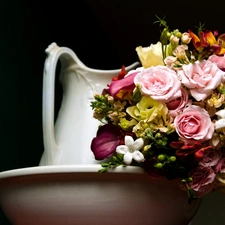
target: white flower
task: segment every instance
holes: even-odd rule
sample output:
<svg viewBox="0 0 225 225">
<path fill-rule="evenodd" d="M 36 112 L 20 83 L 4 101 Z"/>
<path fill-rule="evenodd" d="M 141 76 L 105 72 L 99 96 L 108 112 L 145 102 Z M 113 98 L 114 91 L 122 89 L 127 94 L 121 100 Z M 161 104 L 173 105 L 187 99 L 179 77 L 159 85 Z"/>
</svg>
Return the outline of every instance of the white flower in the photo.
<svg viewBox="0 0 225 225">
<path fill-rule="evenodd" d="M 138 138 L 135 142 L 131 136 L 125 136 L 125 145 L 121 145 L 116 148 L 116 152 L 124 155 L 123 159 L 125 164 L 130 165 L 133 159 L 138 162 L 142 162 L 144 159 L 144 158 L 143 154 L 139 151 L 143 145 L 144 143 L 143 139 L 142 138 Z"/>
<path fill-rule="evenodd" d="M 225 128 L 225 110 L 221 110 L 217 112 L 216 113 L 217 117 L 218 115 L 219 120 L 215 122 L 215 129 L 218 129 Z"/>
</svg>

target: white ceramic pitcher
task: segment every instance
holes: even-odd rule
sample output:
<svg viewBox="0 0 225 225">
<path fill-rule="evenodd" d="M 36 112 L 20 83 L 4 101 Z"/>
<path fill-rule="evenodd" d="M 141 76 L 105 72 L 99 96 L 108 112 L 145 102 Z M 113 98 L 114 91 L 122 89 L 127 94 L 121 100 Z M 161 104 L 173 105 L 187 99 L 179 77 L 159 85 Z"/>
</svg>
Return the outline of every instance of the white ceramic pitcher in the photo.
<svg viewBox="0 0 225 225">
<path fill-rule="evenodd" d="M 122 69 L 112 70 L 100 70 L 89 68 L 83 64 L 71 49 L 64 47 L 59 47 L 56 43 L 52 43 L 46 50 L 47 56 L 44 67 L 43 88 L 43 131 L 44 145 L 45 149 L 40 162 L 40 166 L 47 165 L 82 164 L 95 164 L 100 162 L 95 160 L 90 148 L 90 144 L 93 137 L 95 137 L 99 122 L 92 117 L 93 112 L 90 106 L 90 102 L 94 100 L 93 95 L 96 93 L 101 93 L 104 88 L 110 83 L 111 78 L 119 73 Z M 55 79 L 56 67 L 59 60 L 61 64 L 60 81 L 63 88 L 63 96 L 60 110 L 55 124 L 54 123 L 54 106 L 55 84 Z M 126 68 L 127 71 L 133 69 L 139 65 L 139 62 L 136 62 Z"/>
</svg>

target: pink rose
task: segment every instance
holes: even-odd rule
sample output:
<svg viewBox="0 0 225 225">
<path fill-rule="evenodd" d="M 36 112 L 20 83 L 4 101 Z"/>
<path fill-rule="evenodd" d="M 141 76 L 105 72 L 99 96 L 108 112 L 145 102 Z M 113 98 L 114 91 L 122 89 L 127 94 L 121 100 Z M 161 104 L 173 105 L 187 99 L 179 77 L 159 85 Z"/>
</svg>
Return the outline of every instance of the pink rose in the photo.
<svg viewBox="0 0 225 225">
<path fill-rule="evenodd" d="M 217 64 L 218 68 L 224 71 L 225 71 L 225 57 L 223 56 L 211 55 L 208 59 L 209 61 L 214 62 Z"/>
<path fill-rule="evenodd" d="M 189 176 L 192 178 L 192 182 L 189 183 L 189 187 L 193 189 L 196 193 L 196 195 L 200 198 L 202 197 L 213 190 L 214 188 L 214 181 L 216 177 L 216 175 L 212 169 L 211 167 L 205 167 L 199 166 L 190 172 Z"/>
<path fill-rule="evenodd" d="M 181 85 L 175 71 L 172 70 L 165 66 L 159 66 L 153 66 L 149 68 L 145 69 L 144 69 L 137 74 L 134 79 L 134 83 L 137 85 L 140 85 L 142 93 L 147 96 L 149 96 L 156 100 L 163 102 L 168 102 L 181 96 L 181 92 L 180 89 Z"/>
<path fill-rule="evenodd" d="M 209 166 L 211 167 L 216 165 L 219 161 L 221 157 L 221 152 L 217 150 L 213 149 L 209 149 L 205 151 L 204 150 L 204 154 L 202 159 L 199 163 L 199 165 L 203 166 L 204 167 L 209 167 Z"/>
<path fill-rule="evenodd" d="M 216 166 L 215 165 L 214 170 L 216 173 L 220 172 L 221 173 L 225 173 L 225 157 L 223 156 L 218 162 Z"/>
<path fill-rule="evenodd" d="M 190 89 L 190 92 L 193 97 L 198 101 L 204 100 L 205 98 L 211 94 L 212 94 L 213 90 L 220 84 L 223 79 L 224 73 L 223 71 L 219 69 L 217 65 L 208 60 L 203 60 L 201 61 L 196 61 L 195 63 L 181 66 L 183 69 L 178 71 L 178 75 L 181 79 L 183 84 Z"/>
<path fill-rule="evenodd" d="M 175 117 L 174 124 L 176 131 L 183 141 L 187 143 L 193 143 L 193 141 L 196 141 L 203 142 L 207 140 L 211 139 L 214 131 L 214 124 L 213 124 L 207 111 L 199 106 L 191 105 L 190 106 L 185 109 L 184 109 L 183 113 Z"/>
<path fill-rule="evenodd" d="M 186 89 L 182 88 L 181 89 L 181 96 L 178 98 L 172 100 L 166 103 L 167 107 L 169 111 L 169 115 L 173 117 L 174 117 L 181 113 L 182 111 L 186 106 L 188 102 L 188 93 Z"/>
</svg>

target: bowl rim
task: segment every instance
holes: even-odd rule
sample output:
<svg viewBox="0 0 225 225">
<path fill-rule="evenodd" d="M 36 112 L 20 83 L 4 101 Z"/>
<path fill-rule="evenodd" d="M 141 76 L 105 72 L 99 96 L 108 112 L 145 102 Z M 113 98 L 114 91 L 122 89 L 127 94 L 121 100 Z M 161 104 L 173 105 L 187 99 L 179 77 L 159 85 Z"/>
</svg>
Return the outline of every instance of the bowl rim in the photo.
<svg viewBox="0 0 225 225">
<path fill-rule="evenodd" d="M 99 173 L 98 170 L 102 168 L 100 164 L 81 164 L 77 165 L 56 165 L 38 166 L 21 168 L 9 170 L 1 172 L 0 173 L 0 179 L 2 179 L 11 177 L 24 176 L 29 175 L 46 174 L 67 173 Z M 145 174 L 144 170 L 140 167 L 136 166 L 118 166 L 118 167 L 108 170 L 108 172 L 113 173 L 134 174 Z"/>
</svg>

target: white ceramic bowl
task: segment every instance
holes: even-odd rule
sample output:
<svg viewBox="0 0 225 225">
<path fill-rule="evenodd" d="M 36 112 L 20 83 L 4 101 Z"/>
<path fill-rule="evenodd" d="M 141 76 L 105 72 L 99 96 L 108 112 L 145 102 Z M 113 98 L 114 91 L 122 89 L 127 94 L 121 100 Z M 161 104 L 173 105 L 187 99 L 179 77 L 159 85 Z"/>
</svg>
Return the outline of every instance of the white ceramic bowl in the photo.
<svg viewBox="0 0 225 225">
<path fill-rule="evenodd" d="M 181 191 L 174 182 L 159 179 L 155 180 L 150 179 L 139 167 L 131 167 L 127 168 L 121 167 L 109 172 L 101 174 L 97 173 L 101 165 L 85 165 L 71 166 L 68 165 L 64 166 L 42 166 L 13 170 L 0 173 L 0 204 L 3 210 L 13 225 L 98 225 L 119 225 L 123 224 L 136 225 L 185 225 L 189 223 L 199 207 L 199 200 L 190 206 L 187 202 L 186 192 Z"/>
</svg>

